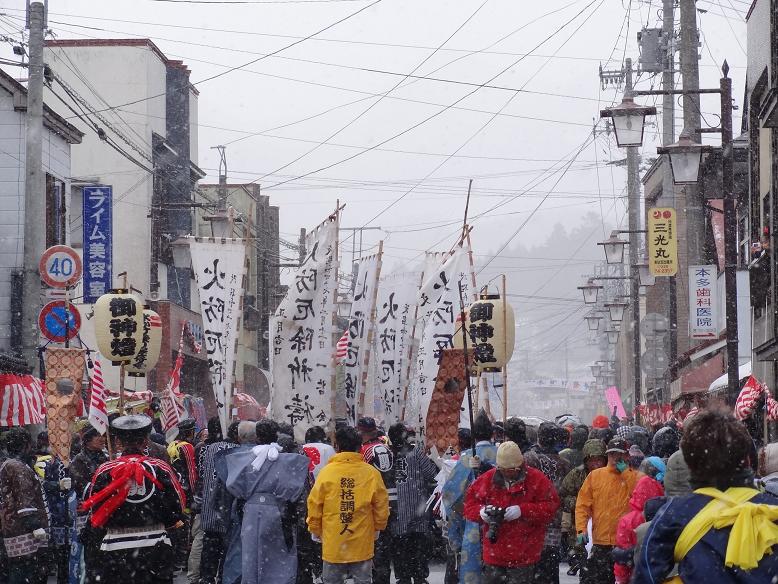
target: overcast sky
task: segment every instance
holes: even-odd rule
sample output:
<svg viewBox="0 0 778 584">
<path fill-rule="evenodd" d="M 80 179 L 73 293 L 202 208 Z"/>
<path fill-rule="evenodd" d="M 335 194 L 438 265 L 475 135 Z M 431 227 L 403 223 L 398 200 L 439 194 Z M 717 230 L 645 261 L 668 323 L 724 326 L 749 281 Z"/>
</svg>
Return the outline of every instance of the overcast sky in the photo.
<svg viewBox="0 0 778 584">
<path fill-rule="evenodd" d="M 281 209 L 281 236 L 294 240 L 300 227 L 312 227 L 334 208 L 336 198 L 346 203 L 343 226 L 379 225 L 383 231 L 364 233 L 366 249 L 384 239 L 387 265 L 406 265 L 426 249 L 447 250 L 455 241 L 464 210 L 468 179 L 472 178 L 473 246 L 480 262 L 512 240 L 527 247 L 545 240 L 557 222 L 574 229 L 590 211 L 603 215 L 600 228 L 580 250 L 558 249 L 553 262 L 585 274 L 584 260 L 601 258 L 596 243 L 606 230 L 625 221 L 625 172 L 606 163 L 623 158 L 613 139 L 600 133 L 592 143 L 592 125 L 601 108 L 622 97 L 620 89 L 601 90 L 597 67 L 620 68 L 625 56 L 638 60 L 636 34 L 642 27 L 661 27 L 661 0 L 485 0 L 263 0 L 229 3 L 134 0 L 49 0 L 50 26 L 58 38 L 149 37 L 171 58 L 184 60 L 199 91 L 199 164 L 216 181 L 218 161 L 210 146 L 226 144 L 230 182 L 258 181 Z M 718 86 L 720 64 L 726 57 L 731 67 L 736 105 L 742 106 L 745 60 L 747 0 L 700 0 L 701 48 L 701 86 Z M 0 26 L 8 34 L 19 32 L 25 2 L 2 2 Z M 505 253 L 482 272 L 484 282 L 499 272 L 528 267 L 507 245 Z M 653 156 L 661 120 L 657 118 L 643 155 Z M 548 296 L 575 297 L 576 289 L 556 289 L 552 280 L 544 291 Z M 639 88 L 659 87 L 659 78 L 647 73 L 637 75 Z M 277 51 L 275 55 L 211 80 L 207 78 Z M 715 101 L 702 106 L 705 112 L 719 111 Z M 329 29 L 304 41 L 300 40 L 331 25 Z"/>
</svg>

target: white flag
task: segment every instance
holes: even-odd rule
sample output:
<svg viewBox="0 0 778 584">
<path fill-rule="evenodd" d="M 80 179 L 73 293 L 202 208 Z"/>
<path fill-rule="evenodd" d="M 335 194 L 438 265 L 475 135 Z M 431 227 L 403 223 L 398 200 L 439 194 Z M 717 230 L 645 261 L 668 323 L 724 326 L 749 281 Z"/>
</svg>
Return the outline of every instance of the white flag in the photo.
<svg viewBox="0 0 778 584">
<path fill-rule="evenodd" d="M 192 263 L 198 288 L 203 327 L 204 344 L 207 354 L 211 380 L 223 432 L 226 433 L 230 418 L 232 389 L 237 343 L 241 326 L 244 279 L 246 272 L 246 245 L 242 240 L 230 239 L 192 238 L 190 245 Z"/>
<path fill-rule="evenodd" d="M 458 247 L 445 261 L 441 266 L 425 272 L 424 281 L 419 292 L 417 330 L 420 334 L 419 346 L 416 358 L 415 368 L 408 392 L 408 401 L 405 418 L 412 425 L 418 428 L 421 434 L 426 433 L 426 418 L 443 350 L 453 348 L 453 337 L 456 327 L 455 323 L 460 310 L 459 284 L 461 283 L 464 301 L 467 306 L 471 300 L 472 288 L 472 270 L 469 257 L 469 247 Z"/>
<path fill-rule="evenodd" d="M 270 335 L 273 340 L 272 365 L 273 380 L 269 410 L 272 419 L 288 421 L 294 428 L 297 439 L 301 439 L 308 428 L 314 425 L 327 426 L 333 418 L 332 364 L 334 348 L 333 335 L 341 336 L 341 331 L 333 330 L 333 318 L 337 285 L 337 258 L 336 249 L 338 229 L 337 217 L 320 226 L 310 237 L 307 245 L 308 253 L 301 266 L 296 270 L 292 282 L 271 323 Z"/>
</svg>

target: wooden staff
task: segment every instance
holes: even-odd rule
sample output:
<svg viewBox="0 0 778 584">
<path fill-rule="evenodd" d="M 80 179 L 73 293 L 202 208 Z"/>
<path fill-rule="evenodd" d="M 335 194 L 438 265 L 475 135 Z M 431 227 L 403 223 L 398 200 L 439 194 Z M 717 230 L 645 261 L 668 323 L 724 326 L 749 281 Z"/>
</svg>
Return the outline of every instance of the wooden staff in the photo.
<svg viewBox="0 0 778 584">
<path fill-rule="evenodd" d="M 464 356 L 464 364 L 466 387 L 466 391 L 468 406 L 469 421 L 471 430 L 474 424 L 473 405 L 471 382 L 470 375 L 470 365 L 468 351 L 467 334 L 464 326 L 461 326 L 462 333 Z M 465 304 L 461 280 L 459 280 L 458 285 L 460 301 L 460 316 L 462 323 L 466 323 Z M 475 440 L 472 440 L 472 455 L 477 457 Z"/>
<path fill-rule="evenodd" d="M 371 348 L 374 336 L 377 298 L 380 275 L 382 267 L 383 239 L 379 243 L 378 251 L 376 255 L 377 259 L 376 274 L 373 289 L 371 310 L 370 308 L 368 322 L 366 322 L 367 332 L 365 351 L 362 367 L 356 416 L 357 419 L 365 413 L 365 397 L 371 353 Z"/>
<path fill-rule="evenodd" d="M 335 444 L 336 416 L 337 392 L 337 369 L 336 344 L 341 335 L 337 333 L 337 313 L 338 291 L 339 251 L 339 223 L 341 206 L 340 208 L 339 198 L 336 202 L 336 208 L 335 212 L 328 220 L 334 218 L 336 226 L 334 249 L 334 254 L 335 284 L 333 292 L 333 305 L 334 309 L 331 315 L 331 323 L 332 331 L 331 335 L 332 345 L 331 372 L 331 418 L 330 422 L 331 438 L 332 444 Z"/>
<path fill-rule="evenodd" d="M 503 306 L 503 319 L 504 341 L 504 356 L 506 357 L 506 361 L 502 369 L 503 388 L 502 386 L 503 400 L 502 414 L 503 424 L 507 420 L 508 404 L 507 382 L 508 378 L 507 371 L 508 364 L 507 360 L 508 350 L 508 346 L 507 341 L 508 337 L 507 324 L 507 303 L 506 280 L 506 275 L 502 274 L 501 282 Z"/>
</svg>

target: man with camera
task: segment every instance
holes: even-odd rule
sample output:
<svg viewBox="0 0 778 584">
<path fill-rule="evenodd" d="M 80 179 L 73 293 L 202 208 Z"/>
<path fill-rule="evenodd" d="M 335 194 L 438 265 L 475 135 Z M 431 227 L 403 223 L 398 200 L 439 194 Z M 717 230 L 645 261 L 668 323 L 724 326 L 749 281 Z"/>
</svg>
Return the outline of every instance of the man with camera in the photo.
<svg viewBox="0 0 778 584">
<path fill-rule="evenodd" d="M 483 584 L 531 584 L 534 580 L 534 568 L 540 559 L 547 527 L 551 523 L 560 504 L 559 498 L 551 481 L 540 471 L 526 465 L 520 448 L 513 442 L 504 442 L 497 450 L 496 467 L 481 475 L 469 488 L 465 497 L 464 514 L 469 521 L 478 522 L 481 527 L 483 551 Z"/>
</svg>

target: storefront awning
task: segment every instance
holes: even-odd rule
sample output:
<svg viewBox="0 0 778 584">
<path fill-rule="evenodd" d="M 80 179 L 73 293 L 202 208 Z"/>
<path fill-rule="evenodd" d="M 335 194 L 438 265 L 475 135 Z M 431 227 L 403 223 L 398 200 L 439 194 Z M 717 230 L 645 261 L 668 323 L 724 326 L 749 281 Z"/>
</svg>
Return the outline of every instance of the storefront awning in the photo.
<svg viewBox="0 0 778 584">
<path fill-rule="evenodd" d="M 728 387 L 728 373 L 724 373 L 710 384 L 708 391 L 713 392 L 724 390 Z M 750 361 L 739 367 L 738 375 L 740 381 L 752 375 L 752 362 Z"/>
</svg>

